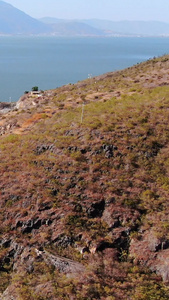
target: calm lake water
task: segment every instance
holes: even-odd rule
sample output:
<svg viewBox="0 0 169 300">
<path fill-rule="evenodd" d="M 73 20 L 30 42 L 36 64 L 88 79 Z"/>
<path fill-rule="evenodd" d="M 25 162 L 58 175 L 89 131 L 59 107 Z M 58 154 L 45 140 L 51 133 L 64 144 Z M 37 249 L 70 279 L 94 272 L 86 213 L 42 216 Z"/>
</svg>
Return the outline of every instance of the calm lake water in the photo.
<svg viewBox="0 0 169 300">
<path fill-rule="evenodd" d="M 34 86 L 38 86 L 40 90 L 52 89 L 68 83 L 73 83 L 88 78 L 88 74 L 95 76 L 111 71 L 122 69 L 155 56 L 160 56 L 169 52 L 169 38 L 126 38 L 122 37 L 100 38 L 69 38 L 47 37 L 0 37 L 0 101 L 17 101 L 24 91 L 29 90 Z"/>
</svg>

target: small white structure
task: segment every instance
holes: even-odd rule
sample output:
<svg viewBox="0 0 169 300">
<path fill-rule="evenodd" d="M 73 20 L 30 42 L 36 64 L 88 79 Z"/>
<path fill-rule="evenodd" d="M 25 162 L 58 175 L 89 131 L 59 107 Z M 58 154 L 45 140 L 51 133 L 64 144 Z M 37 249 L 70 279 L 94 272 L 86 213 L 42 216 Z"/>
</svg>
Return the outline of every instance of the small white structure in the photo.
<svg viewBox="0 0 169 300">
<path fill-rule="evenodd" d="M 38 97 L 42 96 L 41 95 L 41 91 L 31 91 L 31 96 Z"/>
</svg>

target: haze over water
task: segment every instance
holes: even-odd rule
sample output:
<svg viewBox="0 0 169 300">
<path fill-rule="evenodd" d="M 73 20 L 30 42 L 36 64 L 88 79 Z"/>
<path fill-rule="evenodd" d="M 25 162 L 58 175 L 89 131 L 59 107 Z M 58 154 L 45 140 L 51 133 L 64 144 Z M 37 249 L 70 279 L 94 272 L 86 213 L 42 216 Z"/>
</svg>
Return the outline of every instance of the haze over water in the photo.
<svg viewBox="0 0 169 300">
<path fill-rule="evenodd" d="M 51 89 L 70 83 L 74 83 L 80 80 L 88 78 L 88 74 L 95 76 L 108 72 L 125 68 L 146 60 L 155 56 L 160 56 L 169 53 L 169 38 L 125 38 L 121 37 L 101 38 L 75 38 L 41 37 L 0 37 L 0 101 L 17 101 L 24 92 L 29 90 L 36 85 L 42 90 Z"/>
</svg>

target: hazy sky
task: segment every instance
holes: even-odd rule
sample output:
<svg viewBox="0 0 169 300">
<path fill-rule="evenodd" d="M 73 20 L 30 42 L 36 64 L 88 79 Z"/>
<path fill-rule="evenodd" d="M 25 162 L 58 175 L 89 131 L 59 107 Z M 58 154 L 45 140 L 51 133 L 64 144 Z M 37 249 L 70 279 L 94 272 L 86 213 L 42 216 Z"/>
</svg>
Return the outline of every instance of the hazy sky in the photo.
<svg viewBox="0 0 169 300">
<path fill-rule="evenodd" d="M 168 22 L 169 24 L 169 0 L 8 0 L 4 2 L 9 3 L 23 11 L 33 17 L 38 18 L 47 16 L 59 18 L 75 19 L 85 19 L 92 18 L 107 19 L 116 21 L 121 20 L 154 20 Z"/>
</svg>

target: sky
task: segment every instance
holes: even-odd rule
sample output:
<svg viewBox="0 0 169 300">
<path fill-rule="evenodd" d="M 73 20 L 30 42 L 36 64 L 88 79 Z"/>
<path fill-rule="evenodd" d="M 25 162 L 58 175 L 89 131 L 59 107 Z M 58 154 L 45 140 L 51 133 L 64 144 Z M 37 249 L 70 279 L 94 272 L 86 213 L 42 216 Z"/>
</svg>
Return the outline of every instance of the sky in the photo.
<svg viewBox="0 0 169 300">
<path fill-rule="evenodd" d="M 52 17 L 64 19 L 89 19 L 93 18 L 111 20 L 115 21 L 128 20 L 140 20 L 147 21 L 152 20 L 161 21 L 169 23 L 169 0 L 8 0 L 3 2 L 9 3 L 33 17 L 35 18 L 48 17 Z"/>
</svg>

